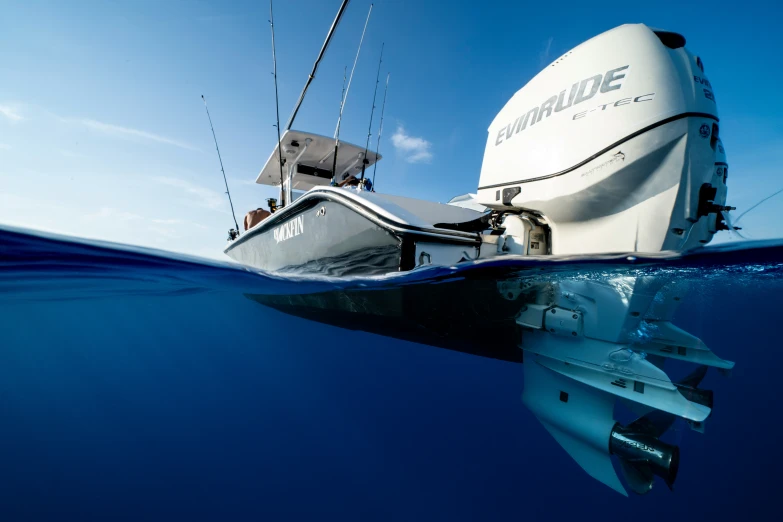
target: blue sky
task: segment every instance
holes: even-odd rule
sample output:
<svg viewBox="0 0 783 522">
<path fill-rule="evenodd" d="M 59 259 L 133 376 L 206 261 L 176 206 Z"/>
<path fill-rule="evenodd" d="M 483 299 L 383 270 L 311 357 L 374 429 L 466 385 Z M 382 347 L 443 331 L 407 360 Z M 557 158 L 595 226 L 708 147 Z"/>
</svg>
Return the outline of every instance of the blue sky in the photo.
<svg viewBox="0 0 783 522">
<path fill-rule="evenodd" d="M 232 224 L 216 154 L 200 95 L 207 96 L 240 223 L 245 210 L 262 206 L 277 191 L 252 183 L 276 143 L 268 3 L 200 1 L 50 2 L 4 0 L 0 20 L 0 222 L 220 258 L 226 232 Z M 783 79 L 779 56 L 783 40 L 778 24 L 783 9 L 774 3 L 732 2 L 611 3 L 440 2 L 425 0 L 376 1 L 345 111 L 341 138 L 359 144 L 365 140 L 381 43 L 386 43 L 382 73 L 391 72 L 377 184 L 377 190 L 440 201 L 476 189 L 488 124 L 508 99 L 545 65 L 580 42 L 620 24 L 641 22 L 685 34 L 690 49 L 702 57 L 717 99 L 730 166 L 729 202 L 741 211 L 783 186 L 780 151 L 783 144 L 778 87 Z M 276 0 L 275 11 L 281 120 L 287 120 L 340 2 L 336 0 Z M 351 66 L 370 1 L 352 0 L 293 127 L 329 135 L 336 124 L 344 65 Z M 783 236 L 783 194 L 742 219 L 742 227 L 755 239 Z M 378 110 L 372 132 L 377 132 Z"/>
</svg>

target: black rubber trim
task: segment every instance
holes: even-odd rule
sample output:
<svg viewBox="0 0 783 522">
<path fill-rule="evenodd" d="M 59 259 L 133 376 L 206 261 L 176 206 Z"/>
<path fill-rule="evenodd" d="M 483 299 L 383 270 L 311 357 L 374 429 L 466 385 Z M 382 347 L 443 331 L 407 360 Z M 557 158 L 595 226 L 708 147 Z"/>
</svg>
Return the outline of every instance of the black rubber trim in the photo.
<svg viewBox="0 0 783 522">
<path fill-rule="evenodd" d="M 489 224 L 492 214 L 488 212 L 476 219 L 470 221 L 454 223 L 435 223 L 433 227 L 440 229 L 453 230 L 465 232 L 481 232 L 490 228 Z"/>
<path fill-rule="evenodd" d="M 630 140 L 640 135 L 653 129 L 677 120 L 689 117 L 700 117 L 720 121 L 717 117 L 707 113 L 689 112 L 667 118 L 637 131 L 625 137 L 577 164 L 562 171 L 526 180 L 520 180 L 478 187 L 478 190 L 490 189 L 502 187 L 515 184 L 526 183 L 552 178 L 566 174 L 583 166 L 591 161 Z"/>
<path fill-rule="evenodd" d="M 724 162 L 715 162 L 714 165 L 717 166 L 724 166 L 728 167 L 729 166 L 728 163 Z"/>
<path fill-rule="evenodd" d="M 416 265 L 415 253 L 416 251 L 416 243 L 414 239 L 410 237 L 401 238 L 399 271 L 408 271 L 414 269 Z"/>
</svg>

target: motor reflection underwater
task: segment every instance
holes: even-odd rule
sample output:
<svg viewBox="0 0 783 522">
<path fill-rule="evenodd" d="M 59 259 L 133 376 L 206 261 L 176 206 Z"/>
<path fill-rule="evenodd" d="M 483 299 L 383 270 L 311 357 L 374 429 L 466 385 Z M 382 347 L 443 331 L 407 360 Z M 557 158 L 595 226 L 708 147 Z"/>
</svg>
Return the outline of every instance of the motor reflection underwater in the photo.
<svg viewBox="0 0 783 522">
<path fill-rule="evenodd" d="M 282 205 L 249 220 L 248 230 L 225 246 L 225 253 L 238 262 L 268 271 L 350 276 L 371 276 L 486 259 L 559 259 L 565 256 L 622 253 L 680 253 L 701 247 L 727 226 L 726 187 L 728 167 L 720 136 L 715 98 L 701 59 L 687 50 L 684 36 L 639 25 L 621 25 L 578 46 L 551 63 L 510 99 L 490 125 L 477 192 L 443 204 L 377 193 L 362 183 L 347 187 L 333 186 L 380 160 L 379 154 L 342 141 L 338 152 L 332 138 L 289 129 L 255 181 L 280 187 Z M 506 276 L 491 277 L 484 275 L 436 285 L 413 285 L 290 296 L 248 296 L 285 312 L 337 325 L 525 364 L 523 402 L 586 473 L 619 492 L 648 493 L 657 475 L 673 487 L 679 466 L 679 449 L 659 440 L 678 417 L 700 432 L 712 408 L 712 393 L 698 388 L 708 366 L 727 373 L 734 365 L 714 355 L 702 341 L 673 325 L 672 316 L 687 292 L 686 286 L 667 276 L 620 275 L 601 280 Z M 698 369 L 683 382 L 673 382 L 662 368 L 669 358 L 696 364 Z M 640 416 L 625 427 L 614 419 L 615 404 L 622 404 Z M 616 474 L 611 456 L 617 457 L 626 486 Z M 283 158 L 286 173 L 281 182 L 279 156 Z M 294 201 L 293 189 L 307 191 Z"/>
</svg>

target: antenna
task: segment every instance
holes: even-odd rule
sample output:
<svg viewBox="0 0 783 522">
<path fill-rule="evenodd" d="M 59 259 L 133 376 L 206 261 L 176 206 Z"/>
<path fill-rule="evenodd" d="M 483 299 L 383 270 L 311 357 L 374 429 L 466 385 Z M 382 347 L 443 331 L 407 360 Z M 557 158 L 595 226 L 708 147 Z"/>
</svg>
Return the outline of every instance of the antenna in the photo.
<svg viewBox="0 0 783 522">
<path fill-rule="evenodd" d="M 278 89 L 276 67 L 276 58 L 273 14 L 273 2 L 270 0 L 270 23 L 272 43 L 273 63 L 273 72 L 275 89 L 276 111 L 276 125 L 278 141 L 278 148 L 281 191 L 281 206 L 285 206 L 287 203 L 285 200 L 285 192 L 282 188 L 284 182 L 283 175 L 283 164 L 281 146 L 280 130 L 279 107 Z"/>
<path fill-rule="evenodd" d="M 366 30 L 374 4 L 371 4 L 369 10 L 364 27 L 350 77 L 349 76 L 348 84 L 341 102 L 340 111 L 334 136 L 335 140 L 335 149 L 333 159 L 332 180 L 333 182 L 336 175 L 337 156 L 339 144 L 339 135 L 341 123 L 341 120 L 345 104 L 352 80 L 356 65 L 357 64 Z"/>
<path fill-rule="evenodd" d="M 215 133 L 210 114 L 209 113 L 205 97 L 202 95 L 202 99 L 204 102 L 210 125 L 215 143 L 218 156 L 226 187 L 226 191 L 230 204 L 233 218 L 235 225 L 235 229 L 229 231 L 229 240 L 232 240 L 239 236 L 239 228 L 236 219 L 233 205 L 227 183 L 227 180 L 217 142 Z"/>
<path fill-rule="evenodd" d="M 364 179 L 365 169 L 367 162 L 368 164 L 367 156 L 371 132 L 372 121 L 374 113 L 376 99 L 377 93 L 377 89 L 379 82 L 379 78 L 382 61 L 383 51 L 385 43 L 383 43 L 380 55 L 378 69 L 376 77 L 376 82 L 373 99 L 371 111 L 370 120 L 368 127 L 368 131 L 366 143 L 362 165 L 362 171 L 360 179 L 360 184 Z M 377 156 L 376 158 L 376 164 L 377 162 Z"/>
<path fill-rule="evenodd" d="M 382 133 L 383 125 L 383 121 L 385 109 L 385 105 L 388 88 L 390 73 L 387 73 L 387 76 L 382 107 L 379 130 L 376 149 L 376 161 L 374 165 L 374 169 L 373 173 L 372 184 L 373 190 L 375 186 L 375 176 L 377 169 L 378 160 L 377 157 L 380 151 L 380 141 Z"/>
<path fill-rule="evenodd" d="M 286 130 L 290 130 L 310 84 L 311 84 L 315 77 L 318 66 L 324 55 L 336 28 L 350 0 L 343 0 L 343 1 L 333 22 L 330 28 L 325 41 L 313 66 L 313 68 L 303 89 L 287 124 Z"/>
</svg>

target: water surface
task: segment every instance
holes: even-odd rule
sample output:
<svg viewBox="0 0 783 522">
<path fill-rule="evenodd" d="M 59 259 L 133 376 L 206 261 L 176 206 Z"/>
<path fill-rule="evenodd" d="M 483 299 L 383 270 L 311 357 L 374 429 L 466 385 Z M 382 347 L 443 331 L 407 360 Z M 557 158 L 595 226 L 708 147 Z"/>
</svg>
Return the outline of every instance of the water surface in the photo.
<svg viewBox="0 0 783 522">
<path fill-rule="evenodd" d="M 717 248 L 692 256 L 669 259 L 620 256 L 555 262 L 505 261 L 423 270 L 387 278 L 337 280 L 273 276 L 224 264 L 96 243 L 80 242 L 0 228 L 0 520 L 499 520 L 503 519 L 562 520 L 632 517 L 636 521 L 768 518 L 778 507 L 774 493 L 783 459 L 775 449 L 781 430 L 778 381 L 783 356 L 779 332 L 783 285 L 783 244 L 755 243 L 743 249 Z M 719 356 L 737 362 L 730 379 L 711 371 L 702 386 L 715 390 L 715 408 L 703 434 L 683 430 L 672 435 L 683 451 L 680 474 L 673 493 L 659 481 L 648 496 L 624 498 L 586 475 L 520 403 L 523 367 L 517 363 L 367 333 L 361 320 L 350 330 L 291 316 L 249 297 L 320 293 L 381 292 L 407 285 L 423 296 L 494 278 L 612 278 L 643 273 L 691 282 L 691 289 L 673 322 L 703 340 Z"/>
</svg>

